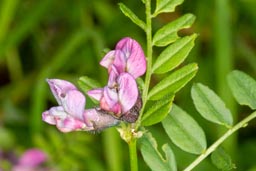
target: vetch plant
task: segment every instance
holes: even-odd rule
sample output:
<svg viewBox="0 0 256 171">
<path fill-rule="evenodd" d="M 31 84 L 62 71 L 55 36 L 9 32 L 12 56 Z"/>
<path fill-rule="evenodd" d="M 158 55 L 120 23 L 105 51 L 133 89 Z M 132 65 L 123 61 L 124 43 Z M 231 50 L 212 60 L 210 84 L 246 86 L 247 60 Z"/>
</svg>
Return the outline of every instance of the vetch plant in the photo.
<svg viewBox="0 0 256 171">
<path fill-rule="evenodd" d="M 48 79 L 47 81 L 54 96 L 57 101 L 59 106 L 51 108 L 43 113 L 42 117 L 44 121 L 57 127 L 61 132 L 80 131 L 97 131 L 102 130 L 108 127 L 116 126 L 122 139 L 126 141 L 129 147 L 130 163 L 130 169 L 133 171 L 138 171 L 137 146 L 137 140 L 141 139 L 140 150 L 145 161 L 151 170 L 172 171 L 178 170 L 175 158 L 175 154 L 172 150 L 171 145 L 165 143 L 162 147 L 165 156 L 162 156 L 157 147 L 157 141 L 147 129 L 147 127 L 161 122 L 166 134 L 175 145 L 185 152 L 194 154 L 199 156 L 192 163 L 185 168 L 179 168 L 187 171 L 192 170 L 199 164 L 209 155 L 213 153 L 211 157 L 213 163 L 218 168 L 224 170 L 229 170 L 235 167 L 227 153 L 223 149 L 219 148 L 220 144 L 236 131 L 241 128 L 247 125 L 249 121 L 256 117 L 256 113 L 254 112 L 243 120 L 234 125 L 231 112 L 222 100 L 216 93 L 206 86 L 199 83 L 195 83 L 192 88 L 191 93 L 192 99 L 197 110 L 201 115 L 206 120 L 225 127 L 228 131 L 212 144 L 208 147 L 206 141 L 206 136 L 203 130 L 193 117 L 180 107 L 172 103 L 176 93 L 180 90 L 196 75 L 198 68 L 197 63 L 182 64 L 193 47 L 197 34 L 193 34 L 180 37 L 177 33 L 182 29 L 189 28 L 193 23 L 195 19 L 194 15 L 190 14 L 186 14 L 175 20 L 161 27 L 153 33 L 152 28 L 152 19 L 163 13 L 173 12 L 178 5 L 182 4 L 183 0 L 156 0 L 156 5 L 154 10 L 151 9 L 152 5 L 150 0 L 141 0 L 145 7 L 145 21 L 141 20 L 134 12 L 125 5 L 121 3 L 119 5 L 121 10 L 128 18 L 145 32 L 146 36 L 146 46 L 145 55 L 141 46 L 135 39 L 128 37 L 122 38 L 116 45 L 115 49 L 108 52 L 100 62 L 100 65 L 106 68 L 108 73 L 108 81 L 103 87 L 95 80 L 86 76 L 81 77 L 78 82 L 81 92 L 71 83 L 65 80 L 53 79 Z M 240 71 L 233 71 L 228 77 L 229 85 L 238 103 L 243 105 L 247 105 L 254 110 L 256 109 L 256 82 L 247 75 Z M 95 108 L 85 109 L 86 99 L 82 91 L 95 100 Z M 164 77 L 152 86 L 151 77 L 160 74 L 164 74 Z M 162 47 L 163 49 L 159 56 L 153 56 L 153 50 L 157 47 Z M 144 75 L 144 79 L 140 78 Z"/>
</svg>

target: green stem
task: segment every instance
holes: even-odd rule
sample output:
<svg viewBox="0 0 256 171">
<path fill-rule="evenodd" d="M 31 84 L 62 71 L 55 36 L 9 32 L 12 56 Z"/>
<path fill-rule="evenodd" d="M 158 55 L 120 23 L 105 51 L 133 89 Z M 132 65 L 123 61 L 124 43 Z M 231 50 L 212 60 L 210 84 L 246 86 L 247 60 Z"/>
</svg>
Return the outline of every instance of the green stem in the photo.
<svg viewBox="0 0 256 171">
<path fill-rule="evenodd" d="M 210 154 L 222 143 L 235 132 L 239 129 L 243 127 L 247 126 L 248 122 L 255 118 L 256 116 L 256 112 L 253 112 L 252 114 L 245 118 L 230 129 L 221 137 L 213 144 L 202 154 L 191 163 L 188 167 L 183 170 L 186 171 L 190 171 L 194 168 L 203 160 Z"/>
<path fill-rule="evenodd" d="M 136 125 L 135 130 L 139 129 L 141 117 L 143 113 L 145 105 L 145 103 L 147 99 L 148 92 L 151 78 L 152 70 L 152 55 L 153 51 L 152 38 L 152 25 L 151 21 L 152 17 L 151 12 L 151 0 L 147 0 L 145 4 L 146 12 L 146 28 L 145 33 L 146 31 L 147 50 L 147 70 L 145 78 L 145 83 L 143 88 L 142 97 L 143 104 L 138 121 Z"/>
<path fill-rule="evenodd" d="M 145 83 L 143 89 L 142 96 L 143 106 L 140 112 L 140 115 L 138 121 L 136 122 L 135 129 L 134 131 L 138 130 L 138 129 L 140 125 L 141 117 L 143 113 L 145 106 L 145 101 L 146 103 L 149 88 L 152 70 L 152 52 L 153 54 L 152 46 L 153 48 L 152 41 L 152 25 L 151 21 L 152 17 L 151 12 L 151 0 L 146 0 L 145 4 L 146 12 L 146 29 L 144 30 L 146 34 L 147 48 L 147 70 L 145 78 Z M 127 143 L 129 144 L 130 160 L 131 171 L 137 171 L 138 169 L 137 152 L 136 145 L 137 141 L 137 137 L 135 137 L 133 136 L 133 132 L 131 131 L 130 133 L 132 134 L 131 137 L 130 141 Z"/>
<path fill-rule="evenodd" d="M 138 167 L 137 154 L 137 150 L 136 145 L 137 141 L 136 138 L 132 138 L 130 142 L 128 142 L 129 147 L 130 161 L 130 170 L 133 171 L 138 171 Z"/>
</svg>

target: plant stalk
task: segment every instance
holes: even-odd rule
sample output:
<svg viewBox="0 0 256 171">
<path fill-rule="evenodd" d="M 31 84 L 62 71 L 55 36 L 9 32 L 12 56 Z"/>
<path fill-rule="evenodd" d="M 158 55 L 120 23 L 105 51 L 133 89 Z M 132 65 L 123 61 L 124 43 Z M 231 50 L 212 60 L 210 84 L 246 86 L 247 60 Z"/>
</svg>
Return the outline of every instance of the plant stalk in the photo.
<svg viewBox="0 0 256 171">
<path fill-rule="evenodd" d="M 246 127 L 249 121 L 250 121 L 256 117 L 256 112 L 254 112 L 231 128 L 221 137 L 213 144 L 202 154 L 195 159 L 188 167 L 183 170 L 186 171 L 190 171 L 194 168 L 210 154 L 222 143 L 235 132 L 239 129 L 243 127 Z"/>
<path fill-rule="evenodd" d="M 152 56 L 153 52 L 152 37 L 152 23 L 151 18 L 152 20 L 151 9 L 151 0 L 147 0 L 145 3 L 146 13 L 146 29 L 145 31 L 146 35 L 147 49 L 146 54 L 147 58 L 147 69 L 145 79 L 145 83 L 143 88 L 142 97 L 143 104 L 142 108 L 140 112 L 140 115 L 138 119 L 137 123 L 135 127 L 135 131 L 136 130 L 139 128 L 142 114 L 143 114 L 147 98 L 150 83 L 152 71 Z"/>
<path fill-rule="evenodd" d="M 137 140 L 136 138 L 132 138 L 130 142 L 128 142 L 129 147 L 130 163 L 130 170 L 133 171 L 138 171 L 138 167 L 137 154 L 137 150 L 136 146 Z"/>
</svg>

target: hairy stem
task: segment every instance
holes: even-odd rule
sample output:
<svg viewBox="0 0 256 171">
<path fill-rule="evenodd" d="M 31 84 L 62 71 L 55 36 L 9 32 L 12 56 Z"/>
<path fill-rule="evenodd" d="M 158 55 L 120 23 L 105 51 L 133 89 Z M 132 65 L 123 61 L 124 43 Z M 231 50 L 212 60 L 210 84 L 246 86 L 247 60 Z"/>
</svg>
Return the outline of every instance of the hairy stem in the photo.
<svg viewBox="0 0 256 171">
<path fill-rule="evenodd" d="M 195 159 L 188 167 L 183 170 L 186 171 L 190 171 L 194 168 L 210 154 L 222 143 L 235 132 L 239 129 L 243 127 L 247 126 L 248 122 L 255 118 L 256 116 L 256 112 L 253 112 L 252 114 L 245 118 L 241 121 L 231 128 L 221 137 L 213 144 L 202 154 Z"/>
</svg>

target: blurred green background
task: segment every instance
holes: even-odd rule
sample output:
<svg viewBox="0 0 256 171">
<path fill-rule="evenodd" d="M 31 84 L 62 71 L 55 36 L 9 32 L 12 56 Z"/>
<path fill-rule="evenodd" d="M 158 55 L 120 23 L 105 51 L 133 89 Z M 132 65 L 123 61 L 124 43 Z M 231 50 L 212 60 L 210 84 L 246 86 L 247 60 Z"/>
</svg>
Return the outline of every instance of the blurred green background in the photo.
<svg viewBox="0 0 256 171">
<path fill-rule="evenodd" d="M 81 75 L 86 75 L 100 81 L 103 86 L 107 80 L 107 71 L 98 65 L 106 50 L 114 48 L 116 42 L 125 36 L 129 36 L 139 41 L 145 50 L 145 34 L 127 18 L 121 13 L 118 7 L 118 2 L 123 2 L 137 14 L 140 18 L 144 19 L 144 7 L 140 0 L 129 1 L 105 0 L 76 0 L 72 1 L 44 0 L 39 1 L 31 0 L 0 0 L 0 151 L 17 155 L 22 154 L 27 148 L 38 147 L 47 153 L 49 157 L 47 165 L 55 170 L 64 171 L 129 171 L 129 159 L 127 146 L 120 138 L 114 127 L 99 134 L 91 134 L 84 132 L 75 132 L 64 134 L 57 131 L 55 127 L 42 122 L 40 113 L 57 104 L 50 92 L 45 80 L 47 78 L 59 78 L 68 80 L 75 83 Z M 185 63 L 194 62 L 199 63 L 199 71 L 196 77 L 192 82 L 201 82 L 212 88 L 221 96 L 233 113 L 235 120 L 240 120 L 251 112 L 248 108 L 239 106 L 235 102 L 227 86 L 226 75 L 233 69 L 242 70 L 256 79 L 256 0 L 211 0 L 207 1 L 201 0 L 187 0 L 177 8 L 175 13 L 167 14 L 162 14 L 153 21 L 154 30 L 186 13 L 192 13 L 196 15 L 197 19 L 192 28 L 181 31 L 181 35 L 189 34 L 195 32 L 199 34 L 194 48 Z M 254 121 L 236 135 L 228 139 L 222 147 L 231 155 L 238 171 L 251 171 L 256 170 L 256 121 Z M 202 119 L 194 109 L 190 95 L 191 82 L 176 95 L 175 102 L 191 113 L 206 132 L 209 145 L 225 131 Z M 179 169 L 184 169 L 196 156 L 186 154 L 173 145 Z M 149 128 L 156 137 L 160 145 L 166 142 L 170 143 L 160 124 Z M 195 169 L 199 171 L 218 170 L 207 160 Z M 0 155 L 0 166 L 8 170 L 11 164 L 9 160 Z M 142 158 L 139 152 L 139 170 L 149 170 Z M 160 53 L 160 49 L 155 49 L 154 53 L 155 57 Z M 94 105 L 88 100 L 87 107 Z"/>
</svg>

